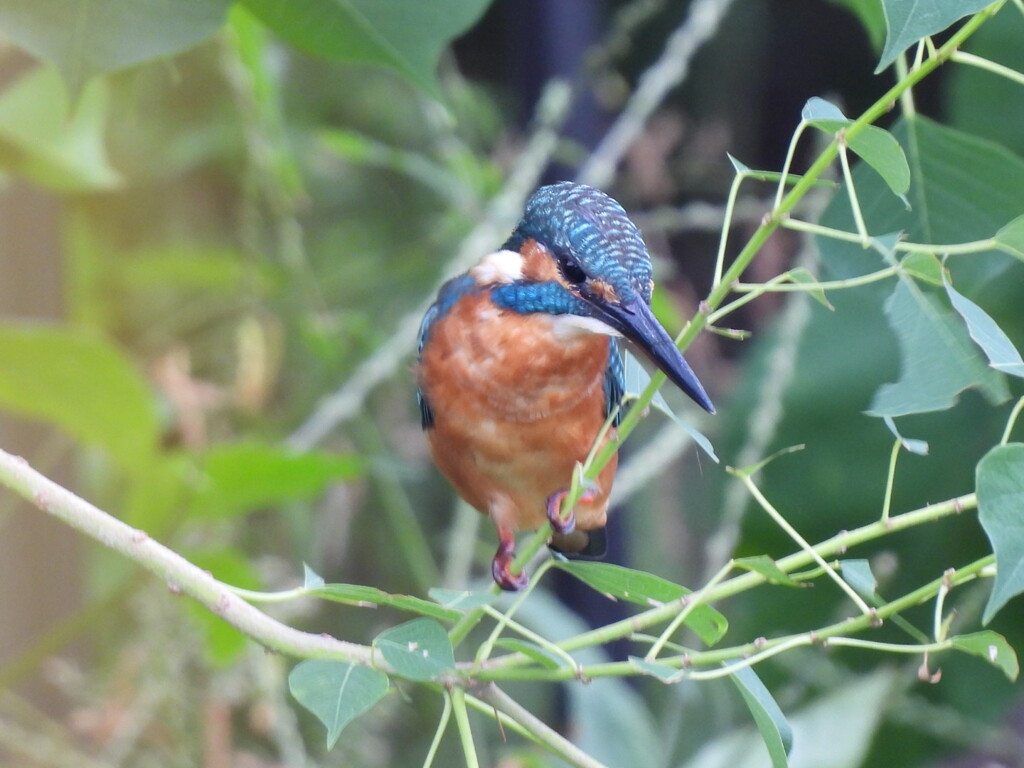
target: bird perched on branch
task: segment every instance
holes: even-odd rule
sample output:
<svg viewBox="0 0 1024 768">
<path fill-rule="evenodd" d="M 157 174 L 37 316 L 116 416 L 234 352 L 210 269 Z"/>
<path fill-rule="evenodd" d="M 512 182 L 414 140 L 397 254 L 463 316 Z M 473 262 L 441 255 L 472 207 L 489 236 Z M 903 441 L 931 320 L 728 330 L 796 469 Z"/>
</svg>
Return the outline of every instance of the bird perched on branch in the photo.
<svg viewBox="0 0 1024 768">
<path fill-rule="evenodd" d="M 418 393 L 422 422 L 435 463 L 467 503 L 489 516 L 497 528 L 499 545 L 492 564 L 493 579 L 506 591 L 524 588 L 528 577 L 511 573 L 516 531 L 537 529 L 549 521 L 554 532 L 551 546 L 561 551 L 590 553 L 599 546 L 617 461 L 613 458 L 566 516 L 559 513 L 577 463 L 585 460 L 610 414 L 615 422 L 624 393 L 623 369 L 616 336 L 632 341 L 684 392 L 708 412 L 715 412 L 711 401 L 677 347 L 649 309 L 653 285 L 650 257 L 639 231 L 616 201 L 593 187 L 565 182 L 539 188 L 528 200 L 523 218 L 501 249 L 484 257 L 474 268 L 446 283 L 423 319 L 419 334 Z M 604 439 L 614 438 L 614 426 Z"/>
</svg>

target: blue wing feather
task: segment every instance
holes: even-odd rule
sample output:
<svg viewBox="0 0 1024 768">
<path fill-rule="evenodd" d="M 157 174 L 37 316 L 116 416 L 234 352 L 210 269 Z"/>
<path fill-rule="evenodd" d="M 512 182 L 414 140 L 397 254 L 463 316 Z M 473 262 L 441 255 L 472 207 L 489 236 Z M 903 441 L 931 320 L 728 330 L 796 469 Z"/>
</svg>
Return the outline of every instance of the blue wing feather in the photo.
<svg viewBox="0 0 1024 768">
<path fill-rule="evenodd" d="M 609 338 L 609 357 L 604 379 L 605 411 L 606 418 L 617 406 L 621 406 L 625 394 L 625 375 L 623 361 L 619 349 L 618 341 L 614 338 Z M 622 418 L 623 414 L 620 408 L 614 420 L 614 425 L 618 426 Z"/>
<path fill-rule="evenodd" d="M 429 340 L 430 334 L 437 321 L 444 317 L 458 300 L 472 292 L 478 287 L 474 279 L 468 274 L 463 274 L 446 282 L 439 291 L 437 299 L 428 309 L 421 323 L 418 336 L 417 353 L 421 357 L 423 350 Z M 434 415 L 429 403 L 421 389 L 417 388 L 416 394 L 421 416 L 421 425 L 423 429 L 430 429 L 434 423 Z"/>
</svg>

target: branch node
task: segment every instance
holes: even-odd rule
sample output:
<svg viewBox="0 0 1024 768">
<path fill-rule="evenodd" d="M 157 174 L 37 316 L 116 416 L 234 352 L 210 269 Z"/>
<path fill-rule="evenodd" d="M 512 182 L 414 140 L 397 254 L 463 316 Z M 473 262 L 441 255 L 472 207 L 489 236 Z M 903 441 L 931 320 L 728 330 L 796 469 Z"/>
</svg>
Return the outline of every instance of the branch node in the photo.
<svg viewBox="0 0 1024 768">
<path fill-rule="evenodd" d="M 140 544 L 149 540 L 149 534 L 140 529 L 134 529 L 128 538 L 132 544 Z"/>
<path fill-rule="evenodd" d="M 51 498 L 44 490 L 40 489 L 33 494 L 33 502 L 41 511 L 48 512 L 50 511 Z"/>
<path fill-rule="evenodd" d="M 879 616 L 877 608 L 872 607 L 869 612 L 870 623 L 873 628 L 879 628 L 884 624 L 883 619 Z"/>
</svg>

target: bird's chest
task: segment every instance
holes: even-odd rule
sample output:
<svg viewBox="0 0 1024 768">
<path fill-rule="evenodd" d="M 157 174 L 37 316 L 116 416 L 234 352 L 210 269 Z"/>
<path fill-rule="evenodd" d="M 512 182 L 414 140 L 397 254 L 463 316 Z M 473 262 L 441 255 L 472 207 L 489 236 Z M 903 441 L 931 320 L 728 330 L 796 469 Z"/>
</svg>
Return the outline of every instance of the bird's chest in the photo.
<svg viewBox="0 0 1024 768">
<path fill-rule="evenodd" d="M 468 419 L 492 419 L 522 423 L 566 417 L 581 410 L 591 411 L 596 405 L 603 421 L 604 374 L 608 361 L 608 338 L 600 335 L 570 331 L 561 326 L 558 317 L 539 313 L 521 314 L 494 306 L 484 293 L 461 300 L 436 325 L 421 358 L 419 377 L 421 386 L 439 419 L 461 413 Z"/>
</svg>

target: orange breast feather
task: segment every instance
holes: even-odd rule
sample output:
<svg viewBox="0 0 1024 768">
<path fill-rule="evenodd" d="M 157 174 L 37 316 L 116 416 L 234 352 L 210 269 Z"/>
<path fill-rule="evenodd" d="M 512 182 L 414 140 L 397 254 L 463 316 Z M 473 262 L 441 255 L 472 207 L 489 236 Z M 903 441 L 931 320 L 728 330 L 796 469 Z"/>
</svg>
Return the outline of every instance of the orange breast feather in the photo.
<svg viewBox="0 0 1024 768">
<path fill-rule="evenodd" d="M 427 434 L 434 461 L 464 499 L 499 525 L 513 529 L 534 529 L 546 522 L 545 503 L 549 495 L 569 487 L 575 462 L 584 460 L 605 420 L 604 377 L 608 359 L 608 337 L 584 333 L 567 339 L 554 338 L 552 317 L 541 314 L 521 314 L 495 307 L 484 292 L 463 297 L 433 328 L 419 367 L 419 384 L 434 413 L 434 424 Z M 616 461 L 612 459 L 602 472 L 592 499 L 575 507 L 577 528 L 587 531 L 604 525 Z"/>
</svg>

